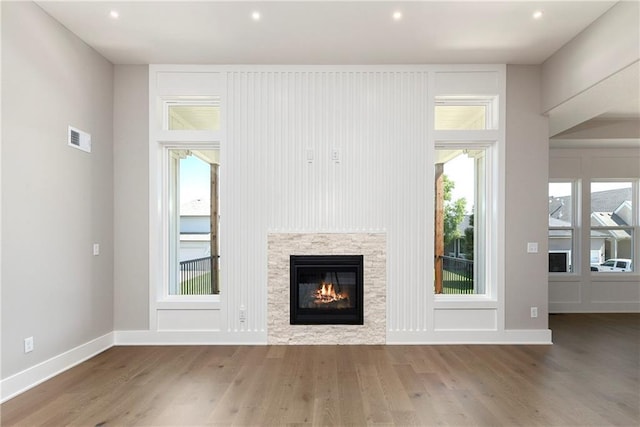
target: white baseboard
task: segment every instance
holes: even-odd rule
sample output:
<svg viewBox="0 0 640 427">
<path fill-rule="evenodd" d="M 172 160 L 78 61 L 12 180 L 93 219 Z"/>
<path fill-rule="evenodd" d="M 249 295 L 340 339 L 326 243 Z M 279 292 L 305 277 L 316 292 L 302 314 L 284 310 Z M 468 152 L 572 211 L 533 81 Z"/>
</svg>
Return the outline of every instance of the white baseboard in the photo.
<svg viewBox="0 0 640 427">
<path fill-rule="evenodd" d="M 114 334 L 111 332 L 40 363 L 4 379 L 0 381 L 0 403 L 4 402 L 53 377 L 81 363 L 106 350 L 114 345 Z"/>
<path fill-rule="evenodd" d="M 437 331 L 387 331 L 387 345 L 435 345 L 439 344 L 444 345 L 489 344 L 512 345 L 548 345 L 552 344 L 552 333 L 550 329 L 532 330 L 475 331 L 459 330 Z"/>
<path fill-rule="evenodd" d="M 241 332 L 237 331 L 233 332 L 215 331 L 161 331 L 139 330 L 134 330 L 130 331 L 114 331 L 114 344 L 123 346 L 128 345 L 267 345 L 267 335 L 266 331 L 245 331 Z"/>
</svg>

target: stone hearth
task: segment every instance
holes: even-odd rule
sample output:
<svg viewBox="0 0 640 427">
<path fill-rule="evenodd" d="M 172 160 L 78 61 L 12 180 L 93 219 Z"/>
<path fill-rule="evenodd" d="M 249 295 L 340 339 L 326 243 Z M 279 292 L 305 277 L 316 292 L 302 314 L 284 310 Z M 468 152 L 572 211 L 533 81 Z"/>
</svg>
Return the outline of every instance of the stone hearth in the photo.
<svg viewBox="0 0 640 427">
<path fill-rule="evenodd" d="M 382 233 L 349 233 L 345 234 L 333 233 L 274 233 L 268 235 L 268 344 L 384 344 L 386 340 L 386 235 Z M 364 255 L 364 325 L 290 325 L 289 311 L 290 255 Z"/>
</svg>

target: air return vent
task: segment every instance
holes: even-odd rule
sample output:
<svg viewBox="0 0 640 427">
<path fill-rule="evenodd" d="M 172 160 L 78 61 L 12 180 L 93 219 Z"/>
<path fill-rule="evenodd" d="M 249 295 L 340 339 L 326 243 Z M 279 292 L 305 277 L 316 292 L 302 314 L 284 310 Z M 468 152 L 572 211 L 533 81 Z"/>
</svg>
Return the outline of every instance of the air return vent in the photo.
<svg viewBox="0 0 640 427">
<path fill-rule="evenodd" d="M 91 136 L 90 134 L 70 126 L 68 128 L 68 145 L 90 153 L 91 151 Z"/>
</svg>

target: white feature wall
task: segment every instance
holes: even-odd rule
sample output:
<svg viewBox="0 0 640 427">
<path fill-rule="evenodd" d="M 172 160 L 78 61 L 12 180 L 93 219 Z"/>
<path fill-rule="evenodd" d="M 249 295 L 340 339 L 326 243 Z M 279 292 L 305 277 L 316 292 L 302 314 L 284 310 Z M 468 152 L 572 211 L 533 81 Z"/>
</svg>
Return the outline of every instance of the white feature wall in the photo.
<svg viewBox="0 0 640 427">
<path fill-rule="evenodd" d="M 484 134 L 457 132 L 436 136 L 454 141 L 481 140 L 495 145 L 496 170 L 492 215 L 498 220 L 504 212 L 500 181 L 504 173 L 505 66 L 168 66 L 150 66 L 151 156 L 150 163 L 151 241 L 151 331 L 159 331 L 158 317 L 168 332 L 173 321 L 181 331 L 196 330 L 195 321 L 209 322 L 206 334 L 193 335 L 206 342 L 267 342 L 268 234 L 285 233 L 321 234 L 386 233 L 386 314 L 387 342 L 445 342 L 455 333 L 454 341 L 466 341 L 476 331 L 483 332 L 476 341 L 504 341 L 504 275 L 497 270 L 504 267 L 501 226 L 495 221 L 492 229 L 496 234 L 492 293 L 484 299 L 435 301 L 433 293 L 433 205 L 435 136 L 431 127 L 435 95 L 463 95 L 497 96 L 500 114 L 499 127 Z M 161 195 L 161 177 L 157 154 L 164 141 L 177 139 L 159 130 L 160 119 L 158 104 L 163 96 L 221 96 L 222 128 L 216 136 L 221 150 L 220 189 L 221 294 L 217 303 L 192 305 L 200 314 L 187 314 L 188 304 L 157 303 L 157 293 L 162 254 L 157 238 L 163 231 L 155 200 Z M 184 141 L 207 141 L 204 135 L 184 134 Z M 185 315 L 168 317 L 161 313 L 167 310 L 185 310 Z M 481 322 L 466 321 L 470 312 Z"/>
<path fill-rule="evenodd" d="M 326 69 L 314 67 L 306 69 L 243 71 L 228 73 L 228 126 L 225 153 L 227 175 L 220 180 L 227 190 L 222 205 L 234 215 L 223 213 L 223 241 L 227 235 L 226 268 L 229 272 L 228 280 L 234 284 L 228 295 L 231 311 L 243 305 L 263 329 L 266 318 L 266 232 L 344 233 L 388 231 L 390 252 L 390 281 L 417 289 L 416 295 L 402 297 L 400 289 L 388 288 L 389 303 L 404 309 L 395 309 L 395 321 L 424 325 L 424 306 L 429 285 L 427 243 L 428 199 L 433 163 L 428 142 L 428 109 L 427 72 L 423 70 L 407 71 L 368 68 L 354 69 Z M 411 314 L 401 319 L 405 307 Z M 240 237 L 230 242 L 228 236 Z"/>
</svg>

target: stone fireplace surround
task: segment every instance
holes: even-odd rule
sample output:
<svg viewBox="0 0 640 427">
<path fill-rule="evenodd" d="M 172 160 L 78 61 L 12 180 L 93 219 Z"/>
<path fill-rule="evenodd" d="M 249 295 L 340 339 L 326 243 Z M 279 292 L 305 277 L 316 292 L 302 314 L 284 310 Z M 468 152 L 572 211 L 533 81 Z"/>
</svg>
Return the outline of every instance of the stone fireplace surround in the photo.
<svg viewBox="0 0 640 427">
<path fill-rule="evenodd" d="M 267 342 L 271 345 L 294 344 L 323 344 L 327 345 L 342 344 L 384 344 L 386 340 L 386 235 L 382 233 L 269 233 L 268 238 L 268 288 L 267 295 L 268 337 Z M 290 277 L 290 255 L 364 255 L 364 325 L 290 325 L 289 307 Z"/>
</svg>

